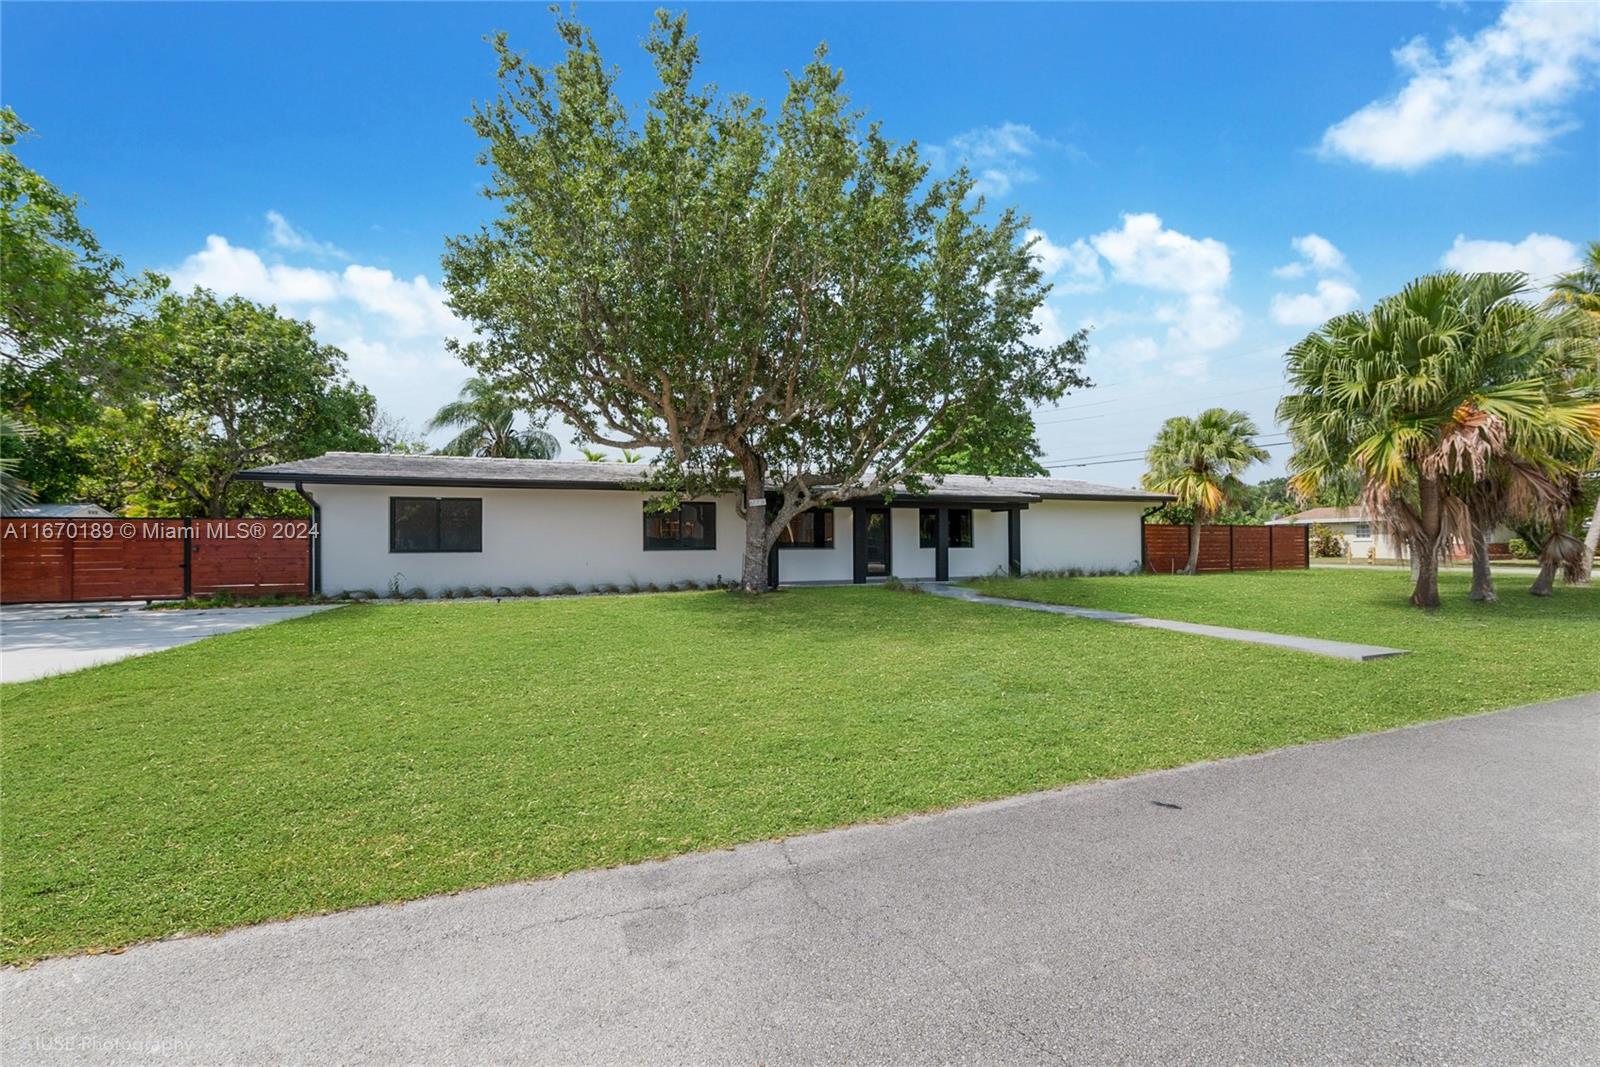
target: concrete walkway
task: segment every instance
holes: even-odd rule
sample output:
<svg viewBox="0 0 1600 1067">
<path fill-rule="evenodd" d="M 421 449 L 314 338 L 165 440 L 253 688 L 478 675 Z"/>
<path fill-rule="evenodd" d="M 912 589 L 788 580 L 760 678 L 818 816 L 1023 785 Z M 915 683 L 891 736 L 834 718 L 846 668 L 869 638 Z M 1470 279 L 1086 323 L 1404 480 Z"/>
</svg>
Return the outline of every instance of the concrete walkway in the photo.
<svg viewBox="0 0 1600 1067">
<path fill-rule="evenodd" d="M 142 603 L 13 605 L 0 609 L 0 682 L 21 681 L 71 671 L 178 646 L 209 637 L 331 609 L 339 605 L 292 605 L 288 606 L 144 611 Z"/>
<path fill-rule="evenodd" d="M 667 861 L 270 925 L 0 972 L 0 1059 L 9 1067 L 37 1063 L 1141 1063 L 1593 1063 L 1600 1039 L 1600 777 L 1600 694 L 1566 701 L 1019 798 L 939 814 Z"/>
<path fill-rule="evenodd" d="M 1385 647 L 1146 617 L 1133 614 L 985 595 L 964 587 L 935 583 L 925 586 L 932 594 L 972 602 L 1171 631 L 1281 648 L 1346 660 L 1364 661 L 1404 655 L 1407 650 Z"/>
</svg>

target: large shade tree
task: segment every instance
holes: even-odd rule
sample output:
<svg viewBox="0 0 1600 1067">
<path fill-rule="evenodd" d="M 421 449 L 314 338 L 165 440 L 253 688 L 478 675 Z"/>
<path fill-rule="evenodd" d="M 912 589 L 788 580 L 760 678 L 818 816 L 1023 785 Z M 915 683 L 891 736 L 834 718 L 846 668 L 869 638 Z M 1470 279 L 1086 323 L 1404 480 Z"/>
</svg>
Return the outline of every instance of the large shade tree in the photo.
<svg viewBox="0 0 1600 1067">
<path fill-rule="evenodd" d="M 932 182 L 913 145 L 895 145 L 853 109 L 823 49 L 790 83 L 778 110 L 697 83 L 698 46 L 682 18 L 660 14 L 646 43 L 659 84 L 642 113 L 630 113 L 586 28 L 558 15 L 565 56 L 549 69 L 532 65 L 498 37 L 500 95 L 473 114 L 499 215 L 479 232 L 449 240 L 443 266 L 453 308 L 476 326 L 478 338 L 455 347 L 466 364 L 508 386 L 519 408 L 556 412 L 589 444 L 656 449 L 654 482 L 673 496 L 737 484 L 745 530 L 740 585 L 751 592 L 766 588 L 768 555 L 789 520 L 807 508 L 919 486 L 949 454 L 991 455 L 994 435 L 1015 433 L 1009 415 L 1081 384 L 1084 336 L 1042 344 L 1033 318 L 1048 290 L 1027 244 L 1025 220 L 1008 209 L 989 221 L 966 172 Z"/>
<path fill-rule="evenodd" d="M 1593 356 L 1580 324 L 1567 315 L 1541 315 L 1526 302 L 1526 278 L 1515 274 L 1463 275 L 1444 273 L 1421 277 L 1370 310 L 1338 316 L 1288 350 L 1289 391 L 1278 410 L 1296 447 L 1289 464 L 1292 484 L 1306 494 L 1353 469 L 1362 477 L 1364 502 L 1410 548 L 1416 577 L 1411 603 L 1428 609 L 1439 606 L 1437 574 L 1441 555 L 1451 543 L 1481 543 L 1483 530 L 1505 515 L 1556 517 L 1565 509 L 1578 456 L 1592 453 L 1600 427 L 1600 403 L 1572 366 Z M 1486 559 L 1478 590 L 1487 576 Z"/>
<path fill-rule="evenodd" d="M 442 455 L 474 456 L 500 458 L 555 459 L 559 457 L 560 445 L 553 435 L 536 426 L 517 428 L 518 412 L 507 391 L 489 380 L 475 376 L 464 383 L 457 398 L 441 407 L 426 426 L 427 431 L 455 430 L 456 434 L 437 451 Z"/>
<path fill-rule="evenodd" d="M 277 315 L 275 309 L 235 296 L 224 300 L 201 288 L 187 295 L 168 294 L 150 316 L 131 325 L 127 345 L 138 354 L 144 370 L 135 400 L 107 411 L 93 429 L 100 458 L 95 498 L 148 514 L 218 517 L 250 511 L 271 513 L 301 506 L 297 500 L 278 502 L 257 484 L 232 483 L 233 476 L 246 467 L 313 456 L 329 450 L 374 451 L 379 443 L 371 432 L 377 410 L 372 394 L 346 377 L 343 352 L 314 340 L 311 324 Z"/>
<path fill-rule="evenodd" d="M 130 316 L 165 283 L 154 275 L 130 276 L 119 259 L 103 249 L 79 216 L 79 201 L 25 164 L 17 151 L 34 133 L 10 108 L 0 106 L 0 391 L 4 417 L 13 431 L 3 441 L 6 478 L 13 486 L 28 486 L 44 500 L 73 499 L 79 476 L 89 469 L 91 457 L 72 442 L 75 431 L 95 418 L 99 406 L 128 383 L 130 364 L 118 341 Z"/>
<path fill-rule="evenodd" d="M 1268 460 L 1269 453 L 1255 443 L 1260 430 L 1245 412 L 1211 407 L 1195 417 L 1179 416 L 1166 420 L 1147 453 L 1147 471 L 1141 478 L 1146 489 L 1174 496 L 1174 505 L 1191 511 L 1188 561 L 1182 573 L 1192 575 L 1198 571 L 1202 527 L 1229 503 L 1239 501 L 1245 494 L 1245 487 L 1239 476 L 1253 463 Z"/>
</svg>

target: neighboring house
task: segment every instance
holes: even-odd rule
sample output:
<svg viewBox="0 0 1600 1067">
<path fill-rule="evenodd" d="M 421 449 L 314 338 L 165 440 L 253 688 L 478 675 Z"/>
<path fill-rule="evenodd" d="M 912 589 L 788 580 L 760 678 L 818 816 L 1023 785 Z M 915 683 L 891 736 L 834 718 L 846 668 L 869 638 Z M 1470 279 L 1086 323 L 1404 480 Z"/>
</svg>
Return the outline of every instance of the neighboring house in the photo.
<svg viewBox="0 0 1600 1067">
<path fill-rule="evenodd" d="M 108 518 L 115 517 L 114 513 L 92 503 L 65 503 L 61 504 L 36 504 L 4 509 L 5 517 L 62 519 L 77 518 Z"/>
<path fill-rule="evenodd" d="M 317 458 L 248 470 L 238 477 L 301 492 L 313 505 L 318 532 L 313 567 L 319 591 L 410 589 L 554 587 L 732 581 L 739 577 L 744 540 L 736 493 L 696 500 L 666 514 L 645 508 L 650 495 L 639 488 L 648 468 L 628 464 L 332 452 Z M 948 476 L 923 495 L 898 494 L 887 504 L 879 497 L 802 514 L 789 527 L 773 564 L 780 583 L 861 581 L 893 575 L 910 579 L 937 579 L 1041 569 L 1138 570 L 1141 561 L 1143 512 L 1168 496 L 1067 480 Z"/>
<path fill-rule="evenodd" d="M 1409 547 L 1404 541 L 1394 539 L 1378 522 L 1373 521 L 1363 506 L 1345 508 L 1325 507 L 1310 509 L 1297 514 L 1271 520 L 1268 525 L 1324 526 L 1344 541 L 1348 557 L 1358 560 L 1368 559 L 1370 552 L 1378 559 L 1408 559 Z M 1490 537 L 1490 555 L 1495 558 L 1509 558 L 1507 543 L 1515 534 L 1507 527 L 1497 526 Z M 1452 548 L 1452 558 L 1465 558 L 1471 554 L 1459 545 Z"/>
</svg>

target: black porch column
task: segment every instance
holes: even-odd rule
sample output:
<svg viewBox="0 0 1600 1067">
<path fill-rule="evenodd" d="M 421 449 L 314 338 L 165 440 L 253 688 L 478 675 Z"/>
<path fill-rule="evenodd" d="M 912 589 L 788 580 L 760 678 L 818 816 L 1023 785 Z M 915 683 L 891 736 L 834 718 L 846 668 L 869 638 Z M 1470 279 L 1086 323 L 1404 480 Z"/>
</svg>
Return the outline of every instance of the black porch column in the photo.
<svg viewBox="0 0 1600 1067">
<path fill-rule="evenodd" d="M 779 585 L 780 580 L 779 569 L 779 551 L 776 544 L 769 551 L 767 566 L 768 587 L 775 590 Z"/>
<path fill-rule="evenodd" d="M 935 578 L 939 582 L 949 581 L 949 508 L 941 506 L 937 508 Z"/>
<path fill-rule="evenodd" d="M 1013 508 L 1008 511 L 1008 573 L 1014 577 L 1019 577 L 1022 572 L 1021 543 L 1021 508 Z"/>
<path fill-rule="evenodd" d="M 852 520 L 853 584 L 865 584 L 867 577 L 867 508 L 861 504 L 857 504 L 852 507 Z"/>
</svg>

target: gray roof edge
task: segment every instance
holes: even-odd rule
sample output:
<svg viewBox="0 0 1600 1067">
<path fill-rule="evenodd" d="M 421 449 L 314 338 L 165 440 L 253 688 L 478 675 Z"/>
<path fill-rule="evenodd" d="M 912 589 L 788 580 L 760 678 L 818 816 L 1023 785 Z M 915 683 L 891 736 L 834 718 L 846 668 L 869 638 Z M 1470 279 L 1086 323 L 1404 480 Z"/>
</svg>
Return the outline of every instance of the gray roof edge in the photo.
<svg viewBox="0 0 1600 1067">
<path fill-rule="evenodd" d="M 363 485 L 453 485 L 482 488 L 529 488 L 640 491 L 646 472 L 638 465 L 371 453 L 331 452 L 318 457 L 248 469 L 234 475 L 241 481 Z M 993 478 L 980 475 L 948 475 L 927 498 L 966 496 L 1004 500 L 1069 500 L 1164 503 L 1173 499 L 1170 495 L 1055 479 L 1020 477 Z M 896 496 L 915 498 L 923 495 L 903 491 Z"/>
</svg>

